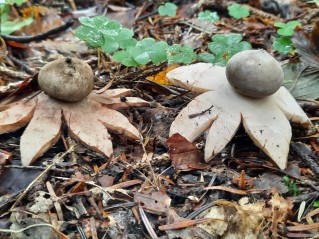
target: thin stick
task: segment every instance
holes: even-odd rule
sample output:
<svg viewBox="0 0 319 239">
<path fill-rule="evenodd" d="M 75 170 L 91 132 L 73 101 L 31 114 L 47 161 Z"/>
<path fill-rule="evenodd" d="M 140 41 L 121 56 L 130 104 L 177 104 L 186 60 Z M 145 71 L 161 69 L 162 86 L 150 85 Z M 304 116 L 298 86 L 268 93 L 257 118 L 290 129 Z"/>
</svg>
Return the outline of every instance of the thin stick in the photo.
<svg viewBox="0 0 319 239">
<path fill-rule="evenodd" d="M 212 105 L 212 106 L 205 110 L 200 112 L 200 113 L 189 114 L 191 115 L 187 116 L 191 119 L 202 115 L 206 113 L 206 112 L 211 113 L 211 109 L 215 106 Z"/>
<path fill-rule="evenodd" d="M 50 165 L 37 177 L 33 180 L 23 192 L 18 198 L 12 206 L 9 211 L 11 211 L 18 205 L 28 192 L 35 184 L 37 182 L 54 166 L 64 158 L 68 153 L 72 151 L 75 145 L 73 145 L 65 152 L 60 156 Z"/>
</svg>

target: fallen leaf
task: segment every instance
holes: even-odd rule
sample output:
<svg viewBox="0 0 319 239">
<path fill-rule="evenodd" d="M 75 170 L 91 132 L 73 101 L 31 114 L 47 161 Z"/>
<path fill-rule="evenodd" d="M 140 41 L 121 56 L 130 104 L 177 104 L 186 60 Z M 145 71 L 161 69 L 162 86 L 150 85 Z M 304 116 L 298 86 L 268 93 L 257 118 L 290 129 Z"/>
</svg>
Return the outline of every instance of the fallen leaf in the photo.
<svg viewBox="0 0 319 239">
<path fill-rule="evenodd" d="M 150 194 L 147 194 L 138 192 L 134 193 L 134 201 L 137 203 L 141 203 L 143 207 L 143 209 L 156 214 L 161 214 L 165 213 L 167 209 L 170 205 L 171 201 L 170 197 L 167 195 L 165 191 L 161 190 L 161 191 L 154 192 Z"/>
<path fill-rule="evenodd" d="M 301 62 L 299 63 L 288 63 L 282 66 L 284 72 L 285 78 L 284 85 L 295 98 L 300 99 L 307 99 L 314 100 L 319 98 L 319 68 L 310 67 L 305 65 L 305 64 Z M 319 67 L 319 61 L 318 64 Z"/>
<path fill-rule="evenodd" d="M 177 66 L 176 64 L 172 64 L 165 68 L 160 72 L 155 75 L 147 77 L 148 80 L 153 81 L 159 84 L 164 85 L 171 85 L 171 84 L 167 78 L 166 75 L 168 72 L 176 68 Z"/>
<path fill-rule="evenodd" d="M 209 165 L 209 164 L 202 163 L 203 158 L 203 154 L 195 145 L 190 142 L 185 138 L 177 133 L 173 135 L 167 140 L 167 144 L 169 148 L 169 152 L 172 163 L 176 171 L 188 171 L 196 169 L 204 169 L 210 166 Z"/>
</svg>

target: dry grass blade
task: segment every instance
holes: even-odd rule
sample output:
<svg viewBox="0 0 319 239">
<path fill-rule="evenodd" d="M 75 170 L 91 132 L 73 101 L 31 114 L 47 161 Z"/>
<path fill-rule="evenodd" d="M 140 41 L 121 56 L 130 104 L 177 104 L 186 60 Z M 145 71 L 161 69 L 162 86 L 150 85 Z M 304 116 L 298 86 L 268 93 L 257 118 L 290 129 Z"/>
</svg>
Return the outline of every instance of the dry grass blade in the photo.
<svg viewBox="0 0 319 239">
<path fill-rule="evenodd" d="M 158 237 L 155 232 L 150 223 L 142 207 L 139 202 L 139 204 L 138 209 L 145 227 L 146 227 L 146 228 L 152 239 L 157 239 Z"/>
</svg>

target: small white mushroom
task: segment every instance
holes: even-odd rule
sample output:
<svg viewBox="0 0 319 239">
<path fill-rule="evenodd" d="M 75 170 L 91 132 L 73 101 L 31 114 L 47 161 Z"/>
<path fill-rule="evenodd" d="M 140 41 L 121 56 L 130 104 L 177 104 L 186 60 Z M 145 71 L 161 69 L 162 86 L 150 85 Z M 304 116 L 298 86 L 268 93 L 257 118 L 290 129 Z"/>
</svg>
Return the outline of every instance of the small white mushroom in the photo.
<svg viewBox="0 0 319 239">
<path fill-rule="evenodd" d="M 244 95 L 251 97 L 258 98 L 262 98 L 273 94 L 279 89 L 282 84 L 284 77 L 283 71 L 279 63 L 268 53 L 264 50 L 248 50 L 240 52 L 235 55 L 231 58 L 227 64 L 226 68 L 226 72 L 227 78 L 231 86 L 238 92 Z"/>
<path fill-rule="evenodd" d="M 40 71 L 38 76 L 38 80 L 40 88 L 47 94 L 52 97 L 60 100 L 73 102 L 82 100 L 92 92 L 94 84 L 93 73 L 91 67 L 83 61 L 75 58 L 63 58 L 51 62 L 45 65 Z"/>
</svg>

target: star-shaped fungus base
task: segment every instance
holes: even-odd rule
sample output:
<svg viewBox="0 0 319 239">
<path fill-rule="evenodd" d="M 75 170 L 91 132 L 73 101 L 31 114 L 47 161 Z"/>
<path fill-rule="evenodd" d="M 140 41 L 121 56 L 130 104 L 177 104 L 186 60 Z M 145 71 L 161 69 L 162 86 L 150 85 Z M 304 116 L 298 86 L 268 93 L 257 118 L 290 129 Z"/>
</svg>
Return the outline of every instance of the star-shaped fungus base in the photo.
<svg viewBox="0 0 319 239">
<path fill-rule="evenodd" d="M 131 97 L 131 90 L 127 89 L 116 89 L 114 90 L 107 90 L 100 94 L 93 92 L 83 100 L 76 102 L 67 102 L 56 100 L 50 97 L 43 92 L 30 99 L 26 99 L 7 105 L 0 107 L 0 134 L 14 131 L 28 124 L 21 138 L 20 145 L 22 165 L 29 165 L 57 142 L 61 134 L 61 127 L 63 120 L 68 127 L 69 133 L 71 136 L 89 148 L 93 150 L 108 156 L 112 155 L 113 151 L 111 138 L 108 132 L 110 130 L 124 135 L 133 140 L 140 140 L 140 133 L 129 121 L 126 117 L 114 109 L 120 109 L 134 107 L 149 106 L 149 103 L 139 98 Z"/>
<path fill-rule="evenodd" d="M 178 133 L 190 141 L 193 141 L 206 130 L 208 131 L 205 148 L 205 160 L 209 161 L 221 151 L 233 137 L 242 123 L 247 133 L 256 145 L 260 148 L 282 169 L 286 168 L 290 142 L 292 134 L 289 120 L 296 123 L 299 123 L 305 126 L 309 126 L 311 122 L 290 93 L 282 86 L 274 95 L 259 99 L 246 97 L 236 92 L 230 85 L 226 77 L 225 67 L 216 66 L 208 63 L 198 63 L 192 65 L 179 67 L 171 71 L 167 74 L 168 79 L 174 84 L 193 91 L 202 93 L 191 101 L 179 114 L 171 125 L 170 131 L 170 135 Z"/>
</svg>

